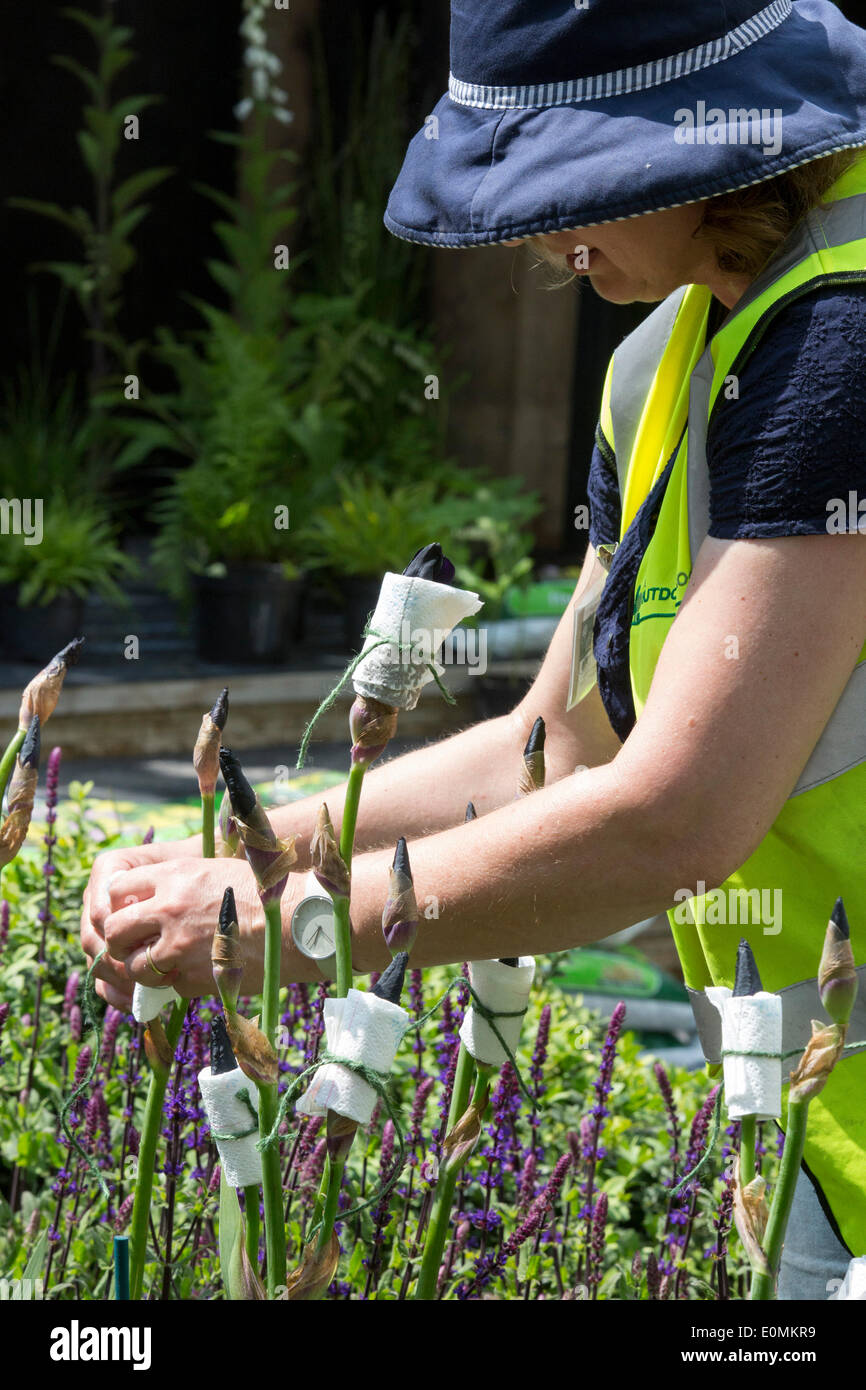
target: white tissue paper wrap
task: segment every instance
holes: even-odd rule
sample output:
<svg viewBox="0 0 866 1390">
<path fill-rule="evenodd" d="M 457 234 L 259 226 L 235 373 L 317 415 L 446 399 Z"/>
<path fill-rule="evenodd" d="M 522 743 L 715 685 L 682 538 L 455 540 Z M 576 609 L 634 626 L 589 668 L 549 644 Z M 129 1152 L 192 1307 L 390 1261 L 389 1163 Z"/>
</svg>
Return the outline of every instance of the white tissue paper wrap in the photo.
<svg viewBox="0 0 866 1390">
<path fill-rule="evenodd" d="M 505 965 L 499 960 L 469 962 L 469 980 L 484 1006 L 493 1011 L 509 1014 L 526 1008 L 535 972 L 535 958 L 530 956 L 521 956 L 516 967 Z M 474 1009 L 474 1003 L 471 999 L 460 1028 L 460 1038 L 473 1058 L 482 1065 L 501 1066 L 509 1059 L 489 1023 Z M 497 1017 L 495 1021 L 497 1030 L 513 1054 L 517 1046 L 523 1022 L 523 1016 Z"/>
<path fill-rule="evenodd" d="M 782 1001 L 779 995 L 762 991 L 753 995 L 733 997 L 730 987 L 715 986 L 706 988 L 705 994 L 720 1012 L 722 1023 L 722 1050 L 730 1051 L 782 1053 Z M 763 1057 L 730 1055 L 723 1058 L 725 1102 L 731 1121 L 753 1114 L 760 1120 L 779 1118 L 781 1114 L 782 1057 Z"/>
<path fill-rule="evenodd" d="M 132 1010 L 136 1023 L 147 1023 L 157 1016 L 166 1005 L 175 1002 L 180 998 L 173 987 L 151 987 L 136 983 L 134 987 Z"/>
<path fill-rule="evenodd" d="M 392 644 L 378 646 L 360 661 L 353 674 L 355 692 L 409 711 L 416 706 L 422 687 L 434 678 L 424 661 L 431 661 L 440 676 L 445 669 L 433 659 L 440 645 L 462 619 L 479 611 L 483 604 L 476 593 L 426 579 L 387 572 L 383 579 L 378 601 L 370 623 L 371 630 L 361 651 L 366 652 L 380 639 L 374 633 L 391 638 Z M 409 644 L 399 651 L 397 644 Z"/>
<path fill-rule="evenodd" d="M 855 1300 L 862 1301 L 866 1300 L 866 1255 L 850 1259 L 843 1281 L 837 1291 L 828 1295 L 828 1300 Z"/>
<path fill-rule="evenodd" d="M 212 1135 L 241 1134 L 247 1136 L 239 1139 L 215 1138 L 219 1154 L 222 1170 L 228 1184 L 235 1188 L 258 1185 L 262 1179 L 262 1156 L 256 1145 L 259 1136 L 258 1129 L 246 1104 L 238 1096 L 238 1091 L 245 1090 L 254 1109 L 258 1113 L 259 1098 L 257 1087 L 240 1068 L 214 1076 L 209 1065 L 198 1074 L 198 1081 L 204 1107 Z M 253 1133 L 246 1134 L 252 1127 Z"/>
<path fill-rule="evenodd" d="M 390 1071 L 397 1049 L 409 1023 L 409 1014 L 401 1007 L 370 993 L 350 988 L 346 998 L 326 998 L 323 1012 L 326 1046 L 329 1052 L 352 1061 L 358 1061 L 384 1075 Z M 296 1112 L 308 1115 L 324 1115 L 329 1109 L 362 1125 L 369 1123 L 378 1097 L 376 1092 L 357 1072 L 328 1061 L 314 1073 L 308 1089 L 296 1104 Z"/>
</svg>

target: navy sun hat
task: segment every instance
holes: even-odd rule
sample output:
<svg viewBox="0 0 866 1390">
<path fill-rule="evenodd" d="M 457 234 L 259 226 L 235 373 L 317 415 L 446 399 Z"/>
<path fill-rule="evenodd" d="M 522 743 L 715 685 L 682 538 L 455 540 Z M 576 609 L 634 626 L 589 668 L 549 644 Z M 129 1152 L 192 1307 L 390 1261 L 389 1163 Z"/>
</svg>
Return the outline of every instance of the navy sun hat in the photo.
<svg viewBox="0 0 866 1390">
<path fill-rule="evenodd" d="M 829 0 L 779 0 L 759 6 L 751 0 L 522 0 L 452 0 L 449 88 L 410 145 L 384 214 L 386 228 L 402 239 L 439 247 L 470 247 L 618 220 L 711 197 L 759 182 L 826 154 L 866 144 L 866 32 L 845 19 Z"/>
</svg>

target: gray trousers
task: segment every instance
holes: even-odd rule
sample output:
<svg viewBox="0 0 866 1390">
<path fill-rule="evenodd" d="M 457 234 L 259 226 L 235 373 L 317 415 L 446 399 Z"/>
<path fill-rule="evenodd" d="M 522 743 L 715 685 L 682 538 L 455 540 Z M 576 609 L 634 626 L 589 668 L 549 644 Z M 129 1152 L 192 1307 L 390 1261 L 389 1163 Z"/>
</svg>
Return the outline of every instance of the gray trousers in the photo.
<svg viewBox="0 0 866 1390">
<path fill-rule="evenodd" d="M 842 1281 L 852 1255 L 836 1235 L 826 1217 L 810 1180 L 801 1169 L 797 1183 L 780 1264 L 778 1294 L 780 1300 L 823 1301 L 838 1287 L 833 1281 Z"/>
</svg>

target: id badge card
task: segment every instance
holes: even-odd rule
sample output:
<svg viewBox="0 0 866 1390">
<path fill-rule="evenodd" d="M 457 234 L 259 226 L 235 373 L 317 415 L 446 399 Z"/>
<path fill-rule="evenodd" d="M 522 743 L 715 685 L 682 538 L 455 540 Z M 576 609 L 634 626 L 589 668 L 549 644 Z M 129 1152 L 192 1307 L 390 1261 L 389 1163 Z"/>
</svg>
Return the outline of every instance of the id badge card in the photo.
<svg viewBox="0 0 866 1390">
<path fill-rule="evenodd" d="M 566 710 L 570 710 L 584 698 L 596 682 L 597 667 L 593 651 L 593 632 L 595 619 L 604 585 L 604 577 L 593 584 L 574 609 L 573 641 L 569 693 L 566 704 Z"/>
</svg>

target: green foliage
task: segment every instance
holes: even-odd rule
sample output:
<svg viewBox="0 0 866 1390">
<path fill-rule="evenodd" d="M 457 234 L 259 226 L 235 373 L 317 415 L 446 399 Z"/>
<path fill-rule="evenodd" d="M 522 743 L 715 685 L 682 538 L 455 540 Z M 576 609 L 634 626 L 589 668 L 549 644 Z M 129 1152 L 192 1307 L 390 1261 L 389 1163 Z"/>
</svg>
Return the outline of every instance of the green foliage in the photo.
<svg viewBox="0 0 866 1390">
<path fill-rule="evenodd" d="M 34 827 L 26 850 L 3 874 L 3 894 L 11 904 L 11 930 L 0 960 L 0 997 L 11 1009 L 0 1039 L 0 1187 L 7 1192 L 11 1165 L 24 1168 L 21 1207 L 13 1218 L 0 1196 L 0 1260 L 7 1277 L 19 1277 L 46 1259 L 43 1238 L 57 1214 L 57 1171 L 70 1166 L 79 1191 L 67 1194 L 47 1294 L 56 1299 L 102 1299 L 110 1286 L 112 1223 L 132 1178 L 128 1149 L 120 1177 L 126 1106 L 140 1125 L 148 1076 L 128 1020 L 121 1024 L 112 1059 L 103 1056 L 96 1081 L 106 1100 L 111 1133 L 98 1139 L 99 1160 L 114 1188 L 108 1222 L 104 1198 L 82 1164 L 70 1161 L 55 1118 L 87 1036 L 75 1043 L 62 1009 L 65 982 L 71 969 L 84 970 L 77 933 L 81 898 L 94 853 L 118 842 L 87 800 L 89 787 L 73 783 L 58 813 L 50 922 L 43 978 L 42 1021 L 32 1090 L 27 1106 L 18 1101 L 32 1048 L 40 911 L 45 900 L 40 826 Z M 519 1189 L 530 1147 L 538 1160 L 534 1192 L 540 1193 L 582 1118 L 590 1115 L 606 1023 L 550 980 L 552 960 L 540 968 L 517 1056 L 526 1080 L 542 1008 L 550 1005 L 550 1033 L 536 1124 L 523 1100 L 510 1128 L 491 1135 L 491 1115 L 458 1191 L 455 1225 L 470 1223 L 466 1247 L 452 1249 L 443 1298 L 453 1301 L 472 1279 L 482 1250 L 492 1251 L 516 1230 L 527 1209 L 519 1206 Z M 633 1255 L 662 1254 L 672 1170 L 666 1111 L 650 1064 L 633 1035 L 625 1033 L 618 1044 L 594 1188 L 608 1197 L 609 1215 L 598 1298 L 647 1299 L 646 1277 L 633 1278 Z M 436 1080 L 420 1118 L 421 1143 L 410 1149 L 409 1161 L 386 1213 L 369 1207 L 341 1227 L 343 1255 L 332 1297 L 395 1300 L 406 1294 L 407 1266 L 418 1257 L 418 1226 L 429 1185 L 421 1167 L 440 1124 L 441 1084 Z M 217 1256 L 218 1196 L 208 1188 L 216 1151 L 194 1124 L 179 1147 L 181 1171 L 176 1180 L 165 1176 L 161 1156 L 155 1173 L 154 1212 L 157 1229 L 172 1181 L 176 1263 L 171 1280 L 171 1298 L 217 1299 L 225 1296 Z M 472 1295 L 495 1299 L 587 1297 L 587 1285 L 576 1275 L 584 1246 L 582 1172 L 571 1172 L 539 1236 L 528 1241 L 491 1284 Z M 711 1249 L 723 1161 L 719 1150 L 703 1176 L 683 1269 L 690 1299 L 713 1298 Z M 420 1053 L 408 1035 L 395 1064 L 389 1091 L 406 1128 L 422 1074 L 437 1076 L 443 1025 L 441 1007 L 422 1028 Z M 384 1118 L 380 1107 L 370 1126 L 358 1135 L 347 1164 L 346 1195 L 352 1205 L 377 1193 Z M 287 1196 L 290 1261 L 297 1261 L 309 1228 L 318 1177 L 290 1166 Z M 667 1068 L 682 1127 L 681 1164 L 690 1124 L 711 1088 L 703 1074 Z M 281 1055 L 297 1073 L 309 1042 L 309 1024 L 296 1012 L 281 1041 Z M 732 1236 L 726 1263 L 733 1297 L 745 1297 L 747 1272 L 742 1253 Z M 434 968 L 423 973 L 423 1008 L 432 1008 L 453 976 L 453 968 Z M 149 1256 L 146 1288 L 160 1288 L 163 1269 L 155 1251 Z M 293 990 L 284 1007 L 296 1010 L 302 996 Z M 772 1161 L 764 1159 L 765 1175 L 772 1176 Z M 205 1021 L 213 1005 L 202 1002 Z"/>
<path fill-rule="evenodd" d="M 530 521 L 540 509 L 537 494 L 525 492 L 518 479 L 488 478 L 480 472 L 443 466 L 426 479 L 390 484 L 376 477 L 342 473 L 336 477 L 338 501 L 319 508 L 306 533 L 312 549 L 310 565 L 324 567 L 338 574 L 375 576 L 386 570 L 402 570 L 415 551 L 432 539 L 438 539 L 455 565 L 455 583 L 477 591 L 485 601 L 485 619 L 498 615 L 506 589 L 524 579 L 532 569 Z"/>
<path fill-rule="evenodd" d="M 89 99 L 82 110 L 83 124 L 77 133 L 78 151 L 88 173 L 91 187 L 91 206 L 66 208 L 49 201 L 19 197 L 9 199 L 10 205 L 59 223 L 74 235 L 82 247 L 80 260 L 39 262 L 31 268 L 51 273 L 76 297 L 86 320 L 93 347 L 92 391 L 97 391 L 106 373 L 106 347 L 122 362 L 130 351 L 118 331 L 117 322 L 122 306 L 122 281 L 137 259 L 130 237 L 150 209 L 141 199 L 174 171 L 166 167 L 141 170 L 117 183 L 117 164 L 124 142 L 125 121 L 161 99 L 152 95 L 126 95 L 117 100 L 112 90 L 116 79 L 136 57 L 127 45 L 133 30 L 115 23 L 110 5 L 97 14 L 71 7 L 62 12 L 90 34 L 96 52 L 89 68 L 67 55 L 56 55 L 53 61 L 77 77 Z"/>
<path fill-rule="evenodd" d="M 121 550 L 108 517 L 108 509 L 94 498 L 70 496 L 58 491 L 44 499 L 43 538 L 39 544 L 28 545 L 23 535 L 6 535 L 0 555 L 0 582 L 19 585 L 19 604 L 24 607 L 46 604 L 61 595 L 72 593 L 83 598 L 93 591 L 119 604 L 127 601 L 117 581 L 136 572 L 136 566 Z"/>
</svg>

